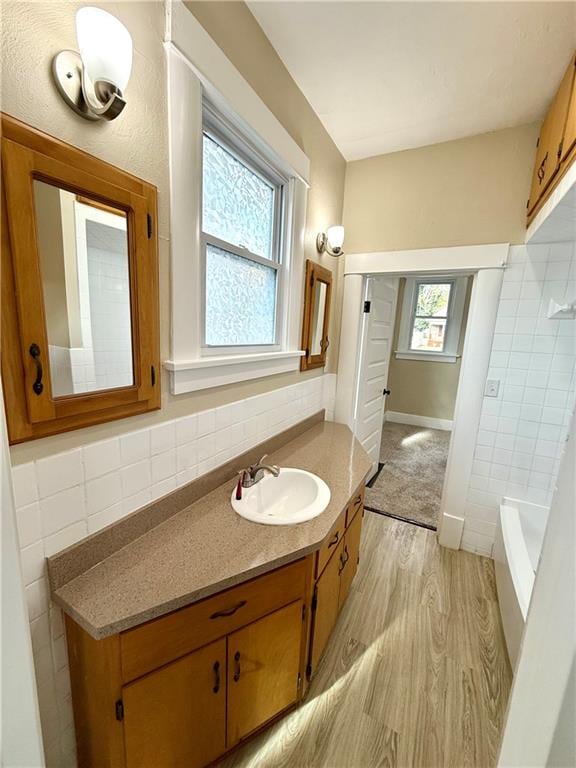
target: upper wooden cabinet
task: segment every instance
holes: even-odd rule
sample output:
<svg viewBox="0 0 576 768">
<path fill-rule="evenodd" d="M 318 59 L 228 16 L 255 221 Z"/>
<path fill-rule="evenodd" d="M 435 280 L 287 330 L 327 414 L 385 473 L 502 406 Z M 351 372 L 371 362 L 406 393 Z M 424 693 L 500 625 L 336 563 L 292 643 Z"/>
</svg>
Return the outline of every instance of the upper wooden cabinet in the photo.
<svg viewBox="0 0 576 768">
<path fill-rule="evenodd" d="M 155 188 L 115 167 L 2 114 L 2 251 L 1 255 L 2 311 L 2 369 L 9 437 L 14 443 L 160 408 L 158 277 Z"/>
<path fill-rule="evenodd" d="M 575 77 L 568 109 L 566 124 L 562 146 L 562 152 L 561 163 L 565 163 L 569 164 L 569 159 L 574 159 L 574 154 L 576 151 L 576 55 L 574 60 L 575 70 Z"/>
<path fill-rule="evenodd" d="M 529 222 L 536 213 L 574 158 L 574 152 L 576 141 L 576 120 L 575 87 L 576 56 L 572 56 L 570 62 L 543 123 L 538 141 L 530 195 L 527 206 Z"/>
<path fill-rule="evenodd" d="M 305 356 L 301 358 L 301 371 L 326 366 L 326 354 L 329 344 L 329 338 L 328 333 L 329 327 L 332 284 L 332 272 L 310 260 L 307 260 L 302 335 L 302 347 L 305 351 Z"/>
</svg>

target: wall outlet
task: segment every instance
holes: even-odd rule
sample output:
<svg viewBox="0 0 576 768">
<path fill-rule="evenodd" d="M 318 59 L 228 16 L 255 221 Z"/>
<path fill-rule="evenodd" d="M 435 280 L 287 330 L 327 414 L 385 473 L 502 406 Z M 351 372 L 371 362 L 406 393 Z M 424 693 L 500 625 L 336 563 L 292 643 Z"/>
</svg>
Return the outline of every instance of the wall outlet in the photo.
<svg viewBox="0 0 576 768">
<path fill-rule="evenodd" d="M 494 398 L 498 397 L 499 390 L 500 384 L 500 380 L 487 380 L 485 386 L 484 395 L 487 397 L 494 397 Z"/>
</svg>

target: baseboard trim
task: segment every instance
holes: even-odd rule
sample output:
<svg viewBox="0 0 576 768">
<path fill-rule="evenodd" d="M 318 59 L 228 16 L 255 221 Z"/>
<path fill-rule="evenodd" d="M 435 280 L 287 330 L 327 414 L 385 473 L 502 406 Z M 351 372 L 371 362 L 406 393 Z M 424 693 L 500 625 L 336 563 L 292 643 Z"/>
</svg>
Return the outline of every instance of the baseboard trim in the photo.
<svg viewBox="0 0 576 768">
<path fill-rule="evenodd" d="M 419 415 L 390 411 L 385 411 L 385 421 L 397 423 L 401 423 L 418 426 L 447 431 L 452 431 L 453 425 L 453 420 L 441 419 Z"/>
</svg>

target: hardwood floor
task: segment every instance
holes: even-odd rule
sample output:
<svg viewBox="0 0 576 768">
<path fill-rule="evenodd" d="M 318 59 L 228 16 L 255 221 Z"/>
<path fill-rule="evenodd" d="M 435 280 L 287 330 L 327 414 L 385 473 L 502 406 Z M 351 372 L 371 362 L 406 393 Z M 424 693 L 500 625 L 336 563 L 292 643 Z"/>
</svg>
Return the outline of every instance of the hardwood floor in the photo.
<svg viewBox="0 0 576 768">
<path fill-rule="evenodd" d="M 512 677 L 500 622 L 492 561 L 465 552 L 440 549 L 434 533 L 366 511 L 359 570 L 325 654 L 318 667 L 305 702 L 299 708 L 224 761 L 223 768 L 444 768 L 480 768 L 494 766 Z"/>
</svg>

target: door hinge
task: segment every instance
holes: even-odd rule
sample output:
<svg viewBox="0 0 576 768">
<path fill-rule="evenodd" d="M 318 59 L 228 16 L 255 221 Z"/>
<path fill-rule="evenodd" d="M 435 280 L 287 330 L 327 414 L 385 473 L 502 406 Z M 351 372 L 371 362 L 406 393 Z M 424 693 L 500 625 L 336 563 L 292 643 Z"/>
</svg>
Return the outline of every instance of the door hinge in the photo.
<svg viewBox="0 0 576 768">
<path fill-rule="evenodd" d="M 536 148 L 538 148 L 540 143 L 540 137 L 538 137 L 536 144 Z"/>
<path fill-rule="evenodd" d="M 147 235 L 148 239 L 151 239 L 152 235 L 152 217 L 150 213 L 148 213 L 147 216 Z"/>
<path fill-rule="evenodd" d="M 300 673 L 298 673 L 297 682 L 297 689 L 300 690 L 302 685 L 302 677 Z"/>
<path fill-rule="evenodd" d="M 124 708 L 122 699 L 118 699 L 115 704 L 115 708 L 116 720 L 121 721 L 124 719 Z"/>
<path fill-rule="evenodd" d="M 317 588 L 315 588 L 314 591 L 311 603 L 311 608 L 312 612 L 315 612 L 317 608 Z"/>
<path fill-rule="evenodd" d="M 564 140 L 562 139 L 559 144 L 558 148 L 557 157 L 559 160 L 562 156 L 563 146 Z"/>
<path fill-rule="evenodd" d="M 151 385 L 154 386 L 155 386 L 156 377 L 155 372 L 155 368 L 152 364 L 151 369 Z"/>
<path fill-rule="evenodd" d="M 310 680 L 312 675 L 312 667 L 310 663 L 308 663 L 306 667 L 306 674 L 307 680 Z"/>
<path fill-rule="evenodd" d="M 365 301 L 364 304 L 364 313 L 370 313 L 371 309 L 371 301 Z"/>
<path fill-rule="evenodd" d="M 530 199 L 528 199 L 526 203 L 526 208 L 528 211 L 530 204 Z"/>
</svg>

